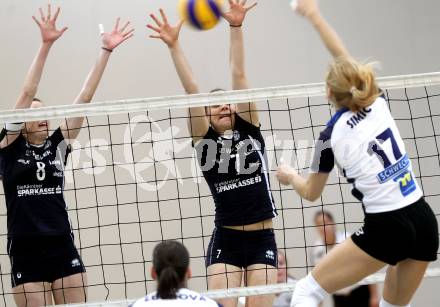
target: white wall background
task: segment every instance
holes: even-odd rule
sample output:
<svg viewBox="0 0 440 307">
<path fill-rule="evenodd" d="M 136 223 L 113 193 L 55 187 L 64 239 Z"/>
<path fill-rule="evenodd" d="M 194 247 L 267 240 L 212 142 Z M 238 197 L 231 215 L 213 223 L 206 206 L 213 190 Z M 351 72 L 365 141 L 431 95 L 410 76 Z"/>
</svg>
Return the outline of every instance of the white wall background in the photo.
<svg viewBox="0 0 440 307">
<path fill-rule="evenodd" d="M 54 1 L 52 5 L 61 5 L 63 10 L 59 20 L 59 25 L 71 27 L 64 37 L 57 42 L 51 53 L 38 94 L 50 105 L 70 103 L 77 93 L 99 50 L 98 24 L 103 23 L 108 30 L 117 16 L 131 20 L 136 30 L 135 37 L 113 54 L 107 72 L 96 96 L 96 100 L 157 96 L 182 93 L 166 48 L 161 42 L 146 38 L 150 31 L 144 26 L 149 22 L 148 14 L 162 7 L 168 12 L 171 21 L 177 21 L 176 0 L 97 0 L 81 1 Z M 429 72 L 439 70 L 438 56 L 440 51 L 438 39 L 439 19 L 437 15 L 440 5 L 436 0 L 413 1 L 405 0 L 394 1 L 326 0 L 321 2 L 322 12 L 339 32 L 352 54 L 361 59 L 370 58 L 384 63 L 379 75 L 391 75 Z M 260 87 L 321 81 L 330 58 L 313 29 L 304 19 L 292 13 L 287 0 L 261 0 L 255 10 L 249 14 L 244 27 L 246 38 L 248 74 L 252 87 Z M 39 45 L 39 32 L 30 16 L 38 13 L 37 8 L 46 4 L 44 0 L 1 0 L 0 5 L 0 24 L 3 30 L 0 34 L 2 44 L 0 61 L 2 89 L 0 93 L 0 107 L 6 109 L 12 107 L 20 89 L 25 73 Z M 220 26 L 209 32 L 196 32 L 185 27 L 182 32 L 181 42 L 203 91 L 216 87 L 229 87 L 228 52 L 228 27 L 224 21 Z"/>
<path fill-rule="evenodd" d="M 58 24 L 70 28 L 54 47 L 48 61 L 38 94 L 48 105 L 69 104 L 78 92 L 85 77 L 100 49 L 98 24 L 103 23 L 108 30 L 117 16 L 130 20 L 136 29 L 134 37 L 114 52 L 96 96 L 96 101 L 180 94 L 182 92 L 166 47 L 161 42 L 147 38 L 149 31 L 145 26 L 149 21 L 148 14 L 162 7 L 168 12 L 170 20 L 177 21 L 176 0 L 91 0 L 85 1 L 61 0 L 52 2 L 53 6 L 61 5 L 63 9 Z M 353 55 L 361 59 L 368 58 L 382 62 L 382 70 L 377 73 L 383 76 L 438 71 L 440 48 L 439 37 L 440 21 L 438 17 L 440 2 L 432 0 L 417 1 L 401 0 L 397 1 L 323 0 L 321 4 L 323 13 L 340 34 Z M 255 10 L 250 13 L 244 25 L 247 53 L 247 71 L 252 87 L 261 87 L 322 81 L 330 57 L 321 43 L 318 36 L 304 19 L 292 13 L 287 0 L 261 0 Z M 0 63 L 1 74 L 0 109 L 11 109 L 19 92 L 26 72 L 39 44 L 39 32 L 31 17 L 47 1 L 35 0 L 0 0 L 0 40 L 1 44 Z M 230 88 L 228 60 L 228 26 L 223 22 L 216 29 L 206 32 L 197 32 L 184 27 L 180 41 L 203 91 L 216 87 Z M 426 280 L 416 297 L 413 306 L 440 307 L 439 280 Z"/>
</svg>

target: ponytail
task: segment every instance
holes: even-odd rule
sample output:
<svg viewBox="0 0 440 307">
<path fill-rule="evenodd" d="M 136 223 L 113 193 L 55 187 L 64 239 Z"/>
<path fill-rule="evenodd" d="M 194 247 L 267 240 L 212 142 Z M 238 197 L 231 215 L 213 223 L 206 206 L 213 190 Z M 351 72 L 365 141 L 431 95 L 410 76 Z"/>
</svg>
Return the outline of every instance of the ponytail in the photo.
<svg viewBox="0 0 440 307">
<path fill-rule="evenodd" d="M 181 285 L 181 281 L 176 271 L 171 267 L 165 267 L 161 272 L 158 278 L 157 296 L 163 299 L 176 299 L 176 294 Z"/>
<path fill-rule="evenodd" d="M 373 64 L 362 64 L 351 58 L 345 57 L 341 57 L 336 59 L 334 63 L 330 67 L 327 77 L 327 85 L 331 92 L 331 98 L 338 106 L 348 108 L 353 112 L 357 112 L 370 105 L 381 95 L 381 93 L 376 82 Z"/>
<path fill-rule="evenodd" d="M 153 267 L 157 274 L 157 280 L 158 284 L 157 289 L 157 296 L 162 299 L 175 299 L 179 289 L 184 287 L 186 283 L 188 269 L 189 267 L 189 254 L 186 248 L 180 243 L 176 241 L 164 241 L 156 246 L 153 252 Z"/>
</svg>

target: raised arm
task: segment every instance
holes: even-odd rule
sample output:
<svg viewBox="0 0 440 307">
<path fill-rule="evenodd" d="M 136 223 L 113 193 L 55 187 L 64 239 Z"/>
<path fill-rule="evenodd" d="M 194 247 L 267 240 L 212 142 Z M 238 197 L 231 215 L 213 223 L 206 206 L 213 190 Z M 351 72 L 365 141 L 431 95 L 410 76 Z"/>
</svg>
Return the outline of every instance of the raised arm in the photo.
<svg viewBox="0 0 440 307">
<path fill-rule="evenodd" d="M 79 94 L 75 99 L 74 104 L 90 103 L 96 91 L 108 62 L 110 56 L 114 49 L 133 36 L 134 29 L 127 29 L 130 23 L 131 22 L 127 22 L 120 28 L 120 18 L 118 18 L 112 31 L 108 33 L 101 33 L 102 41 L 102 47 L 96 62 L 89 73 Z M 70 118 L 65 120 L 61 127 L 64 137 L 67 140 L 75 139 L 78 135 L 82 126 L 85 117 L 78 117 L 76 118 Z"/>
<path fill-rule="evenodd" d="M 316 0 L 298 0 L 296 10 L 299 14 L 307 18 L 317 31 L 325 45 L 334 58 L 342 56 L 350 56 L 341 39 L 334 29 L 330 26 L 320 13 Z"/>
<path fill-rule="evenodd" d="M 229 12 L 223 13 L 223 17 L 230 23 L 230 61 L 232 76 L 233 89 L 235 90 L 248 89 L 249 87 L 245 69 L 245 60 L 244 43 L 242 27 L 243 22 L 248 11 L 255 7 L 258 3 L 254 3 L 248 6 L 245 6 L 247 0 L 229 0 L 229 4 L 230 8 Z M 258 111 L 255 103 L 250 102 L 248 103 L 242 103 L 237 105 L 237 111 L 243 119 L 259 127 L 259 122 Z"/>
<path fill-rule="evenodd" d="M 49 52 L 55 41 L 62 36 L 67 29 L 67 26 L 58 31 L 56 27 L 56 22 L 60 12 L 60 8 L 57 8 L 54 15 L 52 15 L 51 6 L 48 4 L 46 16 L 41 8 L 39 9 L 40 15 L 40 20 L 34 16 L 31 16 L 40 29 L 41 39 L 41 44 L 25 78 L 23 87 L 15 105 L 15 109 L 22 109 L 30 107 L 38 89 L 38 87 Z M 0 148 L 6 147 L 16 139 L 20 133 L 23 123 L 19 123 L 15 124 L 8 124 L 4 132 L 5 139 L 0 140 Z"/>
<path fill-rule="evenodd" d="M 180 21 L 177 25 L 173 26 L 169 24 L 167 17 L 162 8 L 161 10 L 160 8 L 161 20 L 153 14 L 149 14 L 155 24 L 148 24 L 147 27 L 157 33 L 150 35 L 151 38 L 160 39 L 167 45 L 177 73 L 184 89 L 187 94 L 195 94 L 199 93 L 199 89 L 187 60 L 179 43 L 179 35 L 184 21 Z M 196 107 L 188 109 L 190 115 L 188 121 L 189 128 L 194 141 L 196 141 L 205 135 L 209 128 L 209 122 L 204 107 Z"/>
</svg>

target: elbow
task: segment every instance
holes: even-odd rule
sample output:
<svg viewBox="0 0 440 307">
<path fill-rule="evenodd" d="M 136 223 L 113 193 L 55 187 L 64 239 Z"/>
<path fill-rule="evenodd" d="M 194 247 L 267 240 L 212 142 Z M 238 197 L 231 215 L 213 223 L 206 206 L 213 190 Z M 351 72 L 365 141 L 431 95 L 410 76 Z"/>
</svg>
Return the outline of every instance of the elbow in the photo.
<svg viewBox="0 0 440 307">
<path fill-rule="evenodd" d="M 314 202 L 320 198 L 321 194 L 321 192 L 319 192 L 310 188 L 310 186 L 307 186 L 303 196 L 303 198 L 307 200 L 307 201 Z"/>
<path fill-rule="evenodd" d="M 314 194 L 308 193 L 310 194 L 306 195 L 306 197 L 303 197 L 307 200 L 311 202 L 314 202 L 320 198 L 320 195 L 318 194 Z"/>
</svg>

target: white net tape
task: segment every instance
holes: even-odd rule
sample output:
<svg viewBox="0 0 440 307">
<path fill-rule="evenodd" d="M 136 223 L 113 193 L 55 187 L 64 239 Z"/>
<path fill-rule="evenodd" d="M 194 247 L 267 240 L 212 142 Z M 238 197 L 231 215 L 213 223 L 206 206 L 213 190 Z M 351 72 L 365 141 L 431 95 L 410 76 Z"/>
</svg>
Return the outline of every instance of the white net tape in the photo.
<svg viewBox="0 0 440 307">
<path fill-rule="evenodd" d="M 26 109 L 3 111 L 0 115 L 0 122 L 19 122 L 37 120 L 67 118 L 82 116 L 94 116 L 127 113 L 165 109 L 181 108 L 211 105 L 228 102 L 239 103 L 245 103 L 251 101 L 262 101 L 274 99 L 325 96 L 325 83 L 310 84 L 286 86 L 264 88 L 235 91 L 218 92 L 207 94 L 185 95 L 111 101 L 88 104 L 79 104 L 68 106 L 59 106 L 45 107 L 34 109 Z M 379 86 L 383 89 L 393 89 L 440 85 L 440 72 L 432 73 L 378 78 Z"/>
<path fill-rule="evenodd" d="M 295 282 L 260 286 L 236 288 L 232 288 L 225 290 L 213 290 L 202 293 L 211 299 L 244 297 L 258 295 L 274 294 L 286 292 L 293 292 L 296 284 L 296 280 Z M 126 307 L 135 300 L 118 300 L 120 301 L 97 302 L 93 303 L 81 304 L 57 305 L 61 307 L 106 307 Z M 359 285 L 370 284 L 375 284 L 384 282 L 385 277 L 385 273 L 377 273 L 366 278 L 357 284 Z M 426 270 L 425 278 L 431 278 L 440 277 L 440 268 L 434 268 Z"/>
</svg>

